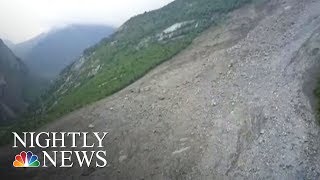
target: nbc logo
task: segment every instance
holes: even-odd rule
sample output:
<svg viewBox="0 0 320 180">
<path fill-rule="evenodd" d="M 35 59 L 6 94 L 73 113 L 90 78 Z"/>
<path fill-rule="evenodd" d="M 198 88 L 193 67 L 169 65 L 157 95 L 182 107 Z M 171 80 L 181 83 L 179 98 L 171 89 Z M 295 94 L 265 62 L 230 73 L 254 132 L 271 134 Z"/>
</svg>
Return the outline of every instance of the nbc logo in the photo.
<svg viewBox="0 0 320 180">
<path fill-rule="evenodd" d="M 33 154 L 32 152 L 28 151 L 27 153 L 24 151 L 21 152 L 21 153 L 15 156 L 15 161 L 13 162 L 13 166 L 16 167 L 39 167 L 40 163 L 38 160 L 38 156 Z"/>
</svg>

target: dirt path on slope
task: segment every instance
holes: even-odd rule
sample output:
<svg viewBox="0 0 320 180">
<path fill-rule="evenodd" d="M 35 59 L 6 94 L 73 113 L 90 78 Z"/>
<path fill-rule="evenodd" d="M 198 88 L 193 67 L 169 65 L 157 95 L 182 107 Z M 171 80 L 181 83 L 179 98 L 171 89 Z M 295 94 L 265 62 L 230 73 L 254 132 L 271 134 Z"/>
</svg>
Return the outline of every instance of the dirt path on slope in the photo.
<svg viewBox="0 0 320 180">
<path fill-rule="evenodd" d="M 69 179 L 125 179 L 280 179 L 318 179 L 320 170 L 319 164 L 320 156 L 318 152 L 320 143 L 320 134 L 316 125 L 310 101 L 311 94 L 304 90 L 310 83 L 310 68 L 317 67 L 320 54 L 313 49 L 320 48 L 320 2 L 309 0 L 292 0 L 288 1 L 272 0 L 258 7 L 251 5 L 242 8 L 230 14 L 230 19 L 223 25 L 208 30 L 195 40 L 192 45 L 169 61 L 164 63 L 133 84 L 121 91 L 105 99 L 72 113 L 49 125 L 40 131 L 109 131 L 106 143 L 109 166 L 105 168 L 84 168 L 33 170 L 26 170 L 27 176 L 34 179 Z M 12 176 L 22 174 L 9 167 Z M 1 156 L 11 156 L 1 152 Z"/>
</svg>

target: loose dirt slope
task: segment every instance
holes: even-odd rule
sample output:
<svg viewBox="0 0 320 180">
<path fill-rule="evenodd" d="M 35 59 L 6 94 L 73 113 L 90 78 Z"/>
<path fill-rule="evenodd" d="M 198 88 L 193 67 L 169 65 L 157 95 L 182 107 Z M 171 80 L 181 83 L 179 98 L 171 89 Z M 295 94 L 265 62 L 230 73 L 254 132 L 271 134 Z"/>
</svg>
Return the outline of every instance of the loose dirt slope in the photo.
<svg viewBox="0 0 320 180">
<path fill-rule="evenodd" d="M 209 29 L 194 41 L 191 46 L 172 59 L 161 65 L 133 84 L 112 96 L 66 116 L 42 129 L 40 131 L 109 131 L 106 143 L 109 164 L 108 168 L 72 169 L 27 170 L 28 177 L 33 178 L 59 179 L 71 175 L 76 179 L 214 179 L 316 179 L 320 178 L 320 156 L 319 152 L 320 136 L 314 115 L 311 101 L 316 72 L 319 68 L 320 52 L 320 1 L 304 0 L 279 1 L 272 0 L 258 7 L 252 5 L 244 7 L 230 14 L 229 20 L 218 28 Z"/>
</svg>

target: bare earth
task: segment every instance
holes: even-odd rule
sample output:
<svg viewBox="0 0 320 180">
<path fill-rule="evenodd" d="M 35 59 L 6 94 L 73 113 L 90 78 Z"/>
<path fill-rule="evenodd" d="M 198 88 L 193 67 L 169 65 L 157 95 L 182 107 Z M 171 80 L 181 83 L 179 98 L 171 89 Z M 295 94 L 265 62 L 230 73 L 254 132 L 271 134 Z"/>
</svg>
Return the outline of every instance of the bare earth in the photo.
<svg viewBox="0 0 320 180">
<path fill-rule="evenodd" d="M 107 152 L 108 168 L 57 168 L 17 170 L 8 167 L 8 176 L 22 176 L 26 179 L 167 179 L 320 179 L 320 128 L 316 123 L 314 107 L 314 98 L 312 94 L 320 66 L 320 0 L 271 0 L 260 6 L 248 5 L 230 14 L 226 23 L 208 30 L 201 35 L 186 49 L 170 60 L 157 67 L 141 79 L 114 95 L 72 113 L 39 130 L 40 131 L 94 131 L 109 131 L 105 144 Z M 11 147 L 1 148 L 1 159 L 9 157 L 11 162 L 14 156 Z"/>
</svg>

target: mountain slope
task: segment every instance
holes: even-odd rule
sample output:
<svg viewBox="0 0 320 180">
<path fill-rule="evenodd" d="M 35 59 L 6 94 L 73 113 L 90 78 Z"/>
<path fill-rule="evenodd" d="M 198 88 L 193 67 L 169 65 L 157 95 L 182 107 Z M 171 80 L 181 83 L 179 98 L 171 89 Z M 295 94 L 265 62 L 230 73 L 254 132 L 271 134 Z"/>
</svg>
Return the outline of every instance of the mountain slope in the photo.
<svg viewBox="0 0 320 180">
<path fill-rule="evenodd" d="M 11 50 L 7 47 L 0 38 L 0 123 L 9 123 L 9 121 L 15 118 L 17 114 L 24 110 L 26 105 L 25 102 L 24 92 L 26 89 L 26 84 L 27 80 L 28 72 L 27 68 L 23 62 L 13 54 Z"/>
<path fill-rule="evenodd" d="M 2 39 L 3 43 L 9 48 L 11 49 L 16 45 L 14 43 L 9 40 L 6 39 Z"/>
<path fill-rule="evenodd" d="M 246 0 L 237 1 L 239 0 L 201 0 L 197 1 L 191 0 L 177 0 L 162 8 L 157 10 L 142 14 L 132 18 L 119 28 L 119 30 L 109 38 L 105 39 L 96 45 L 86 50 L 82 57 L 64 69 L 55 83 L 43 98 L 42 111 L 45 115 L 47 119 L 54 119 L 66 113 L 107 96 L 123 88 L 141 77 L 147 72 L 153 68 L 176 54 L 188 46 L 198 34 L 210 26 L 214 25 L 223 20 L 226 13 L 250 1 Z"/>
<path fill-rule="evenodd" d="M 290 1 L 272 0 L 260 5 L 249 5 L 231 13 L 227 21 L 218 27 L 212 27 L 195 39 L 189 47 L 168 61 L 162 64 L 137 81 L 121 91 L 107 98 L 74 112 L 43 128 L 39 131 L 56 131 L 67 132 L 72 131 L 96 132 L 109 131 L 105 144 L 109 166 L 105 168 L 52 168 L 45 172 L 41 169 L 27 172 L 28 177 L 36 179 L 45 178 L 59 179 L 67 175 L 76 178 L 115 179 L 281 179 L 318 179 L 320 170 L 319 164 L 320 132 L 316 122 L 310 92 L 316 84 L 315 78 L 319 75 L 320 61 L 320 2 L 311 0 L 294 0 Z M 11 158 L 6 164 L 10 165 L 15 154 L 9 155 L 5 152 L 2 156 Z M 12 175 L 27 177 L 20 171 L 12 170 Z"/>
<path fill-rule="evenodd" d="M 91 25 L 73 25 L 60 29 L 54 30 L 48 33 L 39 36 L 27 42 L 17 45 L 16 49 L 22 57 L 32 72 L 46 78 L 51 79 L 58 75 L 59 72 L 77 58 L 81 54 L 83 50 L 97 43 L 101 39 L 108 36 L 113 32 L 113 28 L 107 26 Z M 21 52 L 22 49 L 25 52 Z"/>
</svg>

